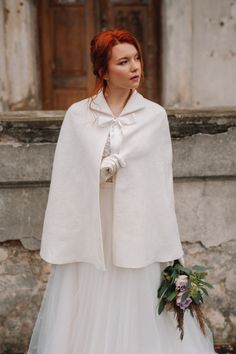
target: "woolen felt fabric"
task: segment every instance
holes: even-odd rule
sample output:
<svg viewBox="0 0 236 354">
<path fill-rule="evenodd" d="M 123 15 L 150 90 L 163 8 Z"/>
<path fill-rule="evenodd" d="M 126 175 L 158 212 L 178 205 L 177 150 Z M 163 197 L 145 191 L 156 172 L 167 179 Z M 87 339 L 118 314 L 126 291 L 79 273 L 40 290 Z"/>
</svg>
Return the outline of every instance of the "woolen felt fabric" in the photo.
<svg viewBox="0 0 236 354">
<path fill-rule="evenodd" d="M 111 125 L 118 124 L 122 127 L 123 139 L 119 154 L 125 162 L 125 166 L 119 169 L 114 179 L 113 224 L 112 241 L 112 252 L 114 265 L 128 268 L 139 268 L 155 262 L 165 262 L 180 258 L 183 254 L 176 217 L 174 200 L 172 166 L 172 148 L 167 115 L 165 109 L 158 104 L 144 98 L 141 94 L 134 90 L 119 117 L 114 118 L 101 90 L 93 99 L 86 99 L 75 103 L 68 109 L 64 118 L 55 152 L 50 189 L 44 222 L 40 254 L 43 259 L 49 263 L 58 264 L 77 262 L 88 262 L 94 264 L 97 269 L 105 270 L 99 199 L 100 177 L 100 169 L 103 151 Z"/>
</svg>

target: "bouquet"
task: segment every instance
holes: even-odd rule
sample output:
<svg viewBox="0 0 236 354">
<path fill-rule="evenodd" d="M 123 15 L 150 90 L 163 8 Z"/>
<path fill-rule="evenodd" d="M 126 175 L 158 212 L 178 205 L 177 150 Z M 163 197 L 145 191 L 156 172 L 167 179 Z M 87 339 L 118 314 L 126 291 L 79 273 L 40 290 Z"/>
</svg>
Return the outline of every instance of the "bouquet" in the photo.
<svg viewBox="0 0 236 354">
<path fill-rule="evenodd" d="M 173 265 L 165 268 L 162 273 L 162 281 L 157 293 L 159 300 L 158 314 L 160 315 L 165 308 L 168 311 L 173 311 L 177 321 L 177 327 L 180 332 L 180 338 L 182 341 L 184 334 L 184 314 L 186 310 L 189 310 L 192 316 L 196 318 L 200 326 L 201 331 L 205 336 L 205 318 L 202 309 L 202 307 L 204 296 L 208 296 L 208 292 L 206 288 L 214 288 L 210 283 L 206 281 L 207 271 L 206 273 L 207 267 L 196 265 L 191 268 L 186 268 L 177 260 L 175 260 Z"/>
</svg>

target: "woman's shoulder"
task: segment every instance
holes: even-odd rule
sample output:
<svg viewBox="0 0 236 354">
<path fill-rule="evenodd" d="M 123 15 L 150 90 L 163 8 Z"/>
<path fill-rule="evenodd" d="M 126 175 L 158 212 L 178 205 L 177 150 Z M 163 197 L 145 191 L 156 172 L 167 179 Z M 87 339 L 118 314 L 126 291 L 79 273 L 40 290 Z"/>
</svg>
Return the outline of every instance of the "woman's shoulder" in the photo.
<svg viewBox="0 0 236 354">
<path fill-rule="evenodd" d="M 69 124 L 69 125 L 73 122 L 77 124 L 79 123 L 77 122 L 82 122 L 86 117 L 87 119 L 88 112 L 89 100 L 90 99 L 86 98 L 85 99 L 78 101 L 75 102 L 69 106 L 65 112 L 64 116 L 63 123 L 64 126 Z"/>
<path fill-rule="evenodd" d="M 144 97 L 145 102 L 145 106 L 148 108 L 152 109 L 156 111 L 165 111 L 165 108 L 163 106 L 156 102 L 148 99 Z"/>
<path fill-rule="evenodd" d="M 144 97 L 145 103 L 145 107 L 150 113 L 159 114 L 163 114 L 161 115 L 165 116 L 167 115 L 166 111 L 164 107 L 158 103 L 148 99 Z"/>
<path fill-rule="evenodd" d="M 83 99 L 79 101 L 77 101 L 70 105 L 67 110 L 66 113 L 77 113 L 81 111 L 86 111 L 88 109 L 89 99 L 90 98 L 86 98 L 84 99 Z"/>
</svg>

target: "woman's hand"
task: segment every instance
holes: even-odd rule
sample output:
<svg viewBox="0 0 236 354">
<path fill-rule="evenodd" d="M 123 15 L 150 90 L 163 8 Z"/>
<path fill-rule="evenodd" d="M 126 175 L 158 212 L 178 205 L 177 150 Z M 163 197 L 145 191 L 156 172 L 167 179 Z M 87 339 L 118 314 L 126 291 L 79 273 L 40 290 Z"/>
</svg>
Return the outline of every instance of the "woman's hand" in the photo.
<svg viewBox="0 0 236 354">
<path fill-rule="evenodd" d="M 177 259 L 182 266 L 186 265 L 185 264 L 184 257 L 180 257 L 182 258 Z M 174 262 L 175 261 L 169 261 L 168 263 L 167 261 L 167 266 L 173 266 Z"/>
<path fill-rule="evenodd" d="M 120 167 L 124 167 L 126 164 L 123 158 L 118 154 L 111 154 L 103 159 L 101 163 L 100 170 L 100 176 L 101 182 L 105 182 L 111 177 L 115 175 Z"/>
<path fill-rule="evenodd" d="M 185 266 L 185 262 L 184 257 L 182 257 L 178 259 L 179 263 L 183 266 Z"/>
</svg>

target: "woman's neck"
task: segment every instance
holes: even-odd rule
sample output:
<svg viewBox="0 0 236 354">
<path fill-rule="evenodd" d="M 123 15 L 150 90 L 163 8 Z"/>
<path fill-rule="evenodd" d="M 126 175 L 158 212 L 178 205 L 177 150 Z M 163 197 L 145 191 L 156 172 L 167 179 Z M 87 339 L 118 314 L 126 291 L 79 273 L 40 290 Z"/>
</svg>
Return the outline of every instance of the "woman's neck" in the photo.
<svg viewBox="0 0 236 354">
<path fill-rule="evenodd" d="M 107 87 L 104 93 L 104 96 L 114 116 L 119 116 L 126 104 L 133 91 L 131 90 L 133 89 L 112 90 L 108 87 Z"/>
</svg>

